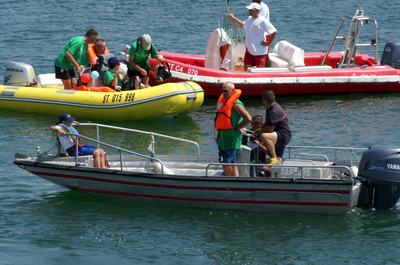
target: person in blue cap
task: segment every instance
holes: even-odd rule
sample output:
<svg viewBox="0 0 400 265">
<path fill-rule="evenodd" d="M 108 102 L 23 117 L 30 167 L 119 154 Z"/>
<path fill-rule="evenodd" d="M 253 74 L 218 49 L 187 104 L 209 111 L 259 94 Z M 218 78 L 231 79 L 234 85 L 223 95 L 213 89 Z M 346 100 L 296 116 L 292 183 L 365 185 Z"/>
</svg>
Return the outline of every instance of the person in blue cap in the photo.
<svg viewBox="0 0 400 265">
<path fill-rule="evenodd" d="M 72 125 L 73 122 L 77 126 L 80 123 L 74 120 L 77 120 L 68 113 L 63 113 L 59 115 L 59 122 L 56 126 L 52 126 L 51 129 L 57 132 L 59 140 L 62 146 L 68 154 L 70 156 L 76 156 L 76 139 L 78 142 L 78 156 L 93 155 L 94 162 L 94 166 L 98 168 L 106 168 L 105 158 L 105 154 L 104 150 L 91 145 L 81 145 L 79 137 L 72 135 L 68 135 L 65 133 L 69 133 L 79 135 L 78 131 Z"/>
<path fill-rule="evenodd" d="M 104 85 L 112 88 L 116 90 L 120 90 L 122 86 L 124 81 L 128 80 L 128 76 L 121 78 L 120 74 L 121 75 L 122 71 L 120 68 L 120 63 L 121 61 L 116 57 L 111 57 L 108 61 L 107 63 L 109 68 L 104 74 L 103 79 Z"/>
</svg>

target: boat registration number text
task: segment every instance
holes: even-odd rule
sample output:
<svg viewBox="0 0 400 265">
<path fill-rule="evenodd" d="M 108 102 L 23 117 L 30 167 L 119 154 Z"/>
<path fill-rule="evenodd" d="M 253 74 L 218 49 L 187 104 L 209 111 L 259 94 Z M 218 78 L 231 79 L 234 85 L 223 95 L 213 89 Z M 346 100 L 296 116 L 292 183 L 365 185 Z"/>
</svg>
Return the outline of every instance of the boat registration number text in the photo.
<svg viewBox="0 0 400 265">
<path fill-rule="evenodd" d="M 114 94 L 109 93 L 103 96 L 103 104 L 119 102 L 125 101 L 123 102 L 130 102 L 134 101 L 135 93 L 127 93 L 124 95 L 121 93 L 112 93 Z"/>
<path fill-rule="evenodd" d="M 185 67 L 183 66 L 172 64 L 170 62 L 170 70 L 173 71 L 180 72 L 182 73 L 187 72 L 187 74 L 192 75 L 196 75 L 194 76 L 198 75 L 198 70 L 189 68 L 185 69 Z"/>
</svg>

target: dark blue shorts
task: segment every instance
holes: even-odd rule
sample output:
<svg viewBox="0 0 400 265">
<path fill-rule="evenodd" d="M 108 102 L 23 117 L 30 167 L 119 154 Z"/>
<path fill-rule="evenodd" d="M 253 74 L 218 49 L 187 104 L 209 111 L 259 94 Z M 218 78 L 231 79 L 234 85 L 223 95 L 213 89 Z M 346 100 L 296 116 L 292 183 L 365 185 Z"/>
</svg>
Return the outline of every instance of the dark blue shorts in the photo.
<svg viewBox="0 0 400 265">
<path fill-rule="evenodd" d="M 79 148 L 78 152 L 78 156 L 91 155 L 93 155 L 94 151 L 98 149 L 97 147 L 90 145 L 83 145 Z M 76 154 L 76 149 L 69 154 L 71 156 L 75 156 Z"/>
<path fill-rule="evenodd" d="M 282 158 L 284 153 L 285 147 L 286 146 L 282 135 L 278 132 L 276 132 L 277 134 L 277 143 L 275 145 L 275 151 L 277 156 Z"/>
<path fill-rule="evenodd" d="M 219 157 L 222 158 L 222 163 L 236 163 L 236 155 L 237 149 L 232 149 L 228 150 L 219 150 Z"/>
</svg>

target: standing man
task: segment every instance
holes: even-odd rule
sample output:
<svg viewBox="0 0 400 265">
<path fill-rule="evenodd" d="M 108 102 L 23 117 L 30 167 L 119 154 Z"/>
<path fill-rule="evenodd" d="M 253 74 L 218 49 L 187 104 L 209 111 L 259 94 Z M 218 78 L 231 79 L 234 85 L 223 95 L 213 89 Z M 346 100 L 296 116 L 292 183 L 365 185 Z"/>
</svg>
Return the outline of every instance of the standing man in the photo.
<svg viewBox="0 0 400 265">
<path fill-rule="evenodd" d="M 246 7 L 249 12 L 249 16 L 244 22 L 235 17 L 233 14 L 229 14 L 229 18 L 233 20 L 236 23 L 244 28 L 246 32 L 246 36 L 245 40 L 246 50 L 244 61 L 245 71 L 249 67 L 253 66 L 260 67 L 265 67 L 268 54 L 268 48 L 273 42 L 276 36 L 277 31 L 273 25 L 264 17 L 259 14 L 261 7 L 258 3 L 253 3 Z M 265 41 L 266 39 L 265 35 L 270 35 L 269 41 Z"/>
<path fill-rule="evenodd" d="M 55 74 L 57 79 L 61 79 L 65 89 L 71 89 L 77 87 L 77 80 L 75 76 L 74 68 L 78 74 L 81 74 L 84 69 L 84 65 L 89 65 L 89 57 L 87 52 L 89 44 L 93 44 L 96 40 L 98 36 L 98 34 L 94 29 L 90 29 L 85 36 L 78 36 L 71 39 L 69 41 L 63 49 L 58 55 L 55 60 Z"/>
<path fill-rule="evenodd" d="M 244 132 L 243 128 L 251 123 L 251 117 L 244 107 L 243 103 L 238 99 L 241 94 L 241 90 L 235 89 L 233 82 L 227 82 L 222 85 L 222 93 L 217 104 L 217 113 L 215 121 L 215 127 L 218 132 L 216 141 L 218 145 L 220 159 L 222 157 L 222 163 L 236 163 L 236 153 L 238 149 L 240 149 L 242 141 L 242 135 Z M 223 166 L 225 176 L 239 176 L 237 166 Z"/>
<path fill-rule="evenodd" d="M 265 90 L 262 96 L 263 102 L 266 108 L 266 119 L 264 124 L 261 128 L 256 130 L 256 134 L 260 134 L 262 139 L 263 144 L 266 148 L 270 157 L 270 164 L 280 164 L 283 156 L 285 147 L 290 141 L 292 136 L 287 117 L 281 106 L 275 101 L 275 96 L 273 90 Z"/>
<path fill-rule="evenodd" d="M 149 76 L 150 64 L 148 60 L 149 56 L 155 58 L 159 61 L 162 61 L 162 56 L 157 53 L 155 46 L 151 43 L 151 38 L 148 34 L 144 34 L 133 43 L 128 53 L 129 57 L 128 70 L 128 75 L 131 81 L 133 80 L 135 90 L 140 88 L 139 76 L 141 78 L 141 82 L 144 88 L 149 86 Z"/>
</svg>

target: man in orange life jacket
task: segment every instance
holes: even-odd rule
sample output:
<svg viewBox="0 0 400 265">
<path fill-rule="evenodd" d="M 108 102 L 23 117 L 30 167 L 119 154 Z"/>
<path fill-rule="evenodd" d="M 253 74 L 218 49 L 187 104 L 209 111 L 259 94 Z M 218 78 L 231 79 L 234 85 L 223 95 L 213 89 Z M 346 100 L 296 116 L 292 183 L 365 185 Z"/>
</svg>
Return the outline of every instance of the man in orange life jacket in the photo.
<svg viewBox="0 0 400 265">
<path fill-rule="evenodd" d="M 222 163 L 236 163 L 236 155 L 237 149 L 240 149 L 242 140 L 242 135 L 244 132 L 243 128 L 251 123 L 251 116 L 245 109 L 243 103 L 238 99 L 241 93 L 241 90 L 235 89 L 234 84 L 230 82 L 227 82 L 222 85 L 222 94 L 219 99 L 217 105 L 217 114 L 215 122 L 215 127 L 218 132 L 216 141 L 218 145 L 219 155 L 222 159 Z M 240 176 L 237 167 L 233 165 L 231 166 L 223 166 L 224 174 L 227 176 Z"/>
<path fill-rule="evenodd" d="M 79 141 L 78 146 L 78 156 L 89 155 L 93 155 L 94 162 L 94 166 L 100 168 L 106 168 L 105 161 L 105 155 L 104 150 L 91 145 L 81 145 L 78 137 L 71 135 L 66 135 L 66 133 L 72 133 L 78 135 L 78 131 L 72 126 L 73 121 L 74 122 L 79 125 L 79 123 L 68 113 L 63 113 L 59 115 L 59 123 L 55 126 L 50 127 L 52 130 L 58 132 L 58 137 L 62 146 L 67 152 L 69 156 L 76 156 L 76 143 L 74 139 L 77 139 Z"/>
<path fill-rule="evenodd" d="M 267 149 L 268 153 L 270 157 L 270 164 L 279 164 L 281 163 L 285 147 L 290 141 L 292 135 L 286 115 L 282 108 L 275 100 L 275 93 L 271 90 L 264 91 L 262 96 L 263 102 L 266 108 L 266 119 L 264 125 L 259 129 L 254 132 L 259 135 L 260 133 L 263 144 Z"/>
<path fill-rule="evenodd" d="M 89 60 L 93 70 L 99 71 L 99 63 L 103 63 L 107 64 L 107 62 L 100 61 L 104 58 L 99 57 L 101 56 L 110 53 L 107 47 L 106 43 L 104 39 L 95 39 L 97 40 L 93 44 L 89 44 L 88 53 L 89 56 Z"/>
</svg>

